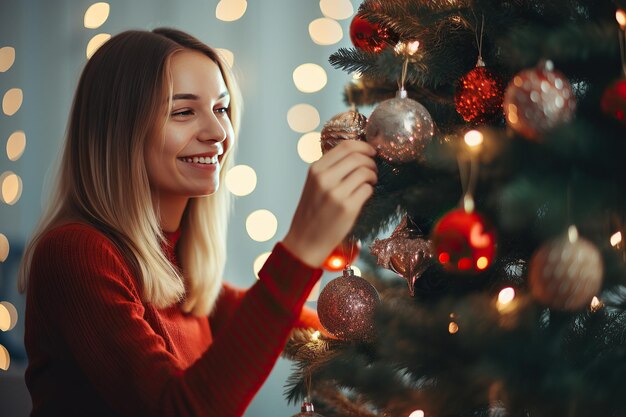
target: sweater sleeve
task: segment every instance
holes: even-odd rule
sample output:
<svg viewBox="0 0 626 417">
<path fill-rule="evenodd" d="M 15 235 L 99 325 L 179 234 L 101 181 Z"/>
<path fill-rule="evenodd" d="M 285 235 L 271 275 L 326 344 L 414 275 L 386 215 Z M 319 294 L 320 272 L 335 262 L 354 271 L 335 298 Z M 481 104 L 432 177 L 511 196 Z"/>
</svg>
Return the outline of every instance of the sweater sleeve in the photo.
<svg viewBox="0 0 626 417">
<path fill-rule="evenodd" d="M 230 320 L 248 291 L 247 289 L 240 288 L 224 282 L 222 290 L 215 307 L 210 318 L 212 333 L 218 338 L 222 329 Z M 304 306 L 294 326 L 302 328 L 313 328 L 317 330 L 324 331 L 316 311 L 308 306 Z"/>
<path fill-rule="evenodd" d="M 167 350 L 164 339 L 155 333 L 143 317 L 145 310 L 134 280 L 114 245 L 100 233 L 86 228 L 65 230 L 40 241 L 33 258 L 29 290 L 31 298 L 45 304 L 46 311 L 54 315 L 57 328 L 74 359 L 94 386 L 116 411 L 125 416 L 209 416 L 232 417 L 241 416 L 269 374 L 282 349 L 291 329 L 296 322 L 308 294 L 321 274 L 320 270 L 312 269 L 293 256 L 281 244 L 277 245 L 260 273 L 260 280 L 242 298 L 231 319 L 223 327 L 222 334 L 193 365 L 185 369 Z"/>
</svg>

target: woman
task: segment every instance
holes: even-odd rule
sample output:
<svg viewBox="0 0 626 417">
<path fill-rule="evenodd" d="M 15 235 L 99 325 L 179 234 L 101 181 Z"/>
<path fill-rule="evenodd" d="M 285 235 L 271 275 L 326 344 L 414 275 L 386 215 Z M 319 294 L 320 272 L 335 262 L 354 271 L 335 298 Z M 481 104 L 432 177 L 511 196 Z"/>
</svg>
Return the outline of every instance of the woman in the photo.
<svg viewBox="0 0 626 417">
<path fill-rule="evenodd" d="M 376 179 L 373 148 L 364 142 L 342 143 L 312 165 L 288 233 L 276 247 L 259 274 L 260 280 L 246 292 L 222 284 L 229 195 L 220 184 L 231 164 L 239 120 L 239 93 L 227 66 L 215 51 L 187 34 L 170 28 L 151 31 L 128 31 L 113 37 L 94 54 L 84 69 L 76 91 L 55 193 L 28 247 L 20 273 L 20 289 L 27 292 L 25 345 L 30 359 L 25 378 L 33 400 L 33 416 L 241 416 L 273 367 L 293 326 L 318 325 L 315 315 L 303 310 L 304 301 L 321 274 L 320 264 L 350 230 Z"/>
</svg>

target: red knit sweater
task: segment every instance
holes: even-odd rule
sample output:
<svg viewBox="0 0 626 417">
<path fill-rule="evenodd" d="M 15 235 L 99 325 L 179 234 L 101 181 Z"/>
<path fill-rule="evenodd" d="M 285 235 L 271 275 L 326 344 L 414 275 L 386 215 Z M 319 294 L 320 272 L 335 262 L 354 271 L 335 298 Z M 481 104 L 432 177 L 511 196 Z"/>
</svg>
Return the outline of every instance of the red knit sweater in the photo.
<svg viewBox="0 0 626 417">
<path fill-rule="evenodd" d="M 47 233 L 38 244 L 34 254 L 27 294 L 25 343 L 29 359 L 26 380 L 33 402 L 32 417 L 55 416 L 71 417 L 76 416 L 205 416 L 220 417 L 241 416 L 267 377 L 280 354 L 290 331 L 296 325 L 320 327 L 315 313 L 303 307 L 307 296 L 321 275 L 321 270 L 308 267 L 292 255 L 279 242 L 259 274 L 260 280 L 246 292 L 225 285 L 211 318 L 185 315 L 177 305 L 162 310 L 141 301 L 138 282 L 127 263 L 112 242 L 93 227 L 74 223 L 59 227 Z M 171 233 L 168 237 L 173 247 L 179 235 Z M 173 251 L 169 250 L 169 256 L 176 261 Z"/>
</svg>

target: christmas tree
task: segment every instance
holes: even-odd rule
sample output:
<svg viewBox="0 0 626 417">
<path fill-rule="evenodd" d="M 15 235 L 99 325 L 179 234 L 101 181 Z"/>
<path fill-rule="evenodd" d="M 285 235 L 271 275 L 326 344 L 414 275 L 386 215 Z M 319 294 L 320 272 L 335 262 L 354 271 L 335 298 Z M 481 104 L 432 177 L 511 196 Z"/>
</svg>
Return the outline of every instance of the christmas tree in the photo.
<svg viewBox="0 0 626 417">
<path fill-rule="evenodd" d="M 345 100 L 353 109 L 328 121 L 321 135 L 325 151 L 341 140 L 366 140 L 378 149 L 379 182 L 352 232 L 363 244 L 360 257 L 368 266 L 360 279 L 347 270 L 321 293 L 318 308 L 322 322 L 333 338 L 307 332 L 295 333 L 284 353 L 296 363 L 285 394 L 290 401 L 312 401 L 322 416 L 397 416 L 626 416 L 622 382 L 626 374 L 626 254 L 623 241 L 626 225 L 626 118 L 625 3 L 600 0 L 364 0 L 350 27 L 353 48 L 337 50 L 329 59 L 335 68 L 363 75 L 346 87 Z M 375 105 L 368 121 L 353 108 Z"/>
</svg>

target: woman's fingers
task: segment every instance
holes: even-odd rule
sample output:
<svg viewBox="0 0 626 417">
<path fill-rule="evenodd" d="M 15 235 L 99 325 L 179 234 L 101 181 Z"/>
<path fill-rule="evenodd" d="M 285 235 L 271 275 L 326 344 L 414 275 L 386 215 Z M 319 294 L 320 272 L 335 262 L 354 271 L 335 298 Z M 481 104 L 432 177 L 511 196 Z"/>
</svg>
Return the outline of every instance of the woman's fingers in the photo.
<svg viewBox="0 0 626 417">
<path fill-rule="evenodd" d="M 328 169 L 345 157 L 354 153 L 360 153 L 368 156 L 371 158 L 376 155 L 376 149 L 366 142 L 353 140 L 344 140 L 328 152 L 319 160 L 314 165 L 322 172 Z"/>
<path fill-rule="evenodd" d="M 344 180 L 332 189 L 331 193 L 337 200 L 350 200 L 358 189 L 360 189 L 362 185 L 369 184 L 372 189 L 377 182 L 377 176 L 376 172 L 368 167 L 361 166 L 346 176 Z M 358 207 L 360 209 L 358 202 L 350 203 L 354 206 Z"/>
<path fill-rule="evenodd" d="M 376 150 L 367 143 L 349 140 L 341 143 L 327 153 L 319 160 L 311 165 L 299 204 L 293 217 L 291 226 L 283 242 L 290 251 L 307 263 L 313 266 L 319 266 L 330 252 L 346 235 L 353 226 L 365 201 L 373 194 L 373 187 L 377 181 L 377 168 L 373 158 Z"/>
<path fill-rule="evenodd" d="M 375 162 L 371 157 L 360 153 L 351 153 L 353 154 L 348 154 L 333 165 L 327 168 L 323 171 L 319 171 L 316 175 L 320 183 L 320 185 L 326 188 L 334 188 L 339 185 L 350 175 L 355 171 L 364 168 L 376 173 L 377 169 Z"/>
</svg>

